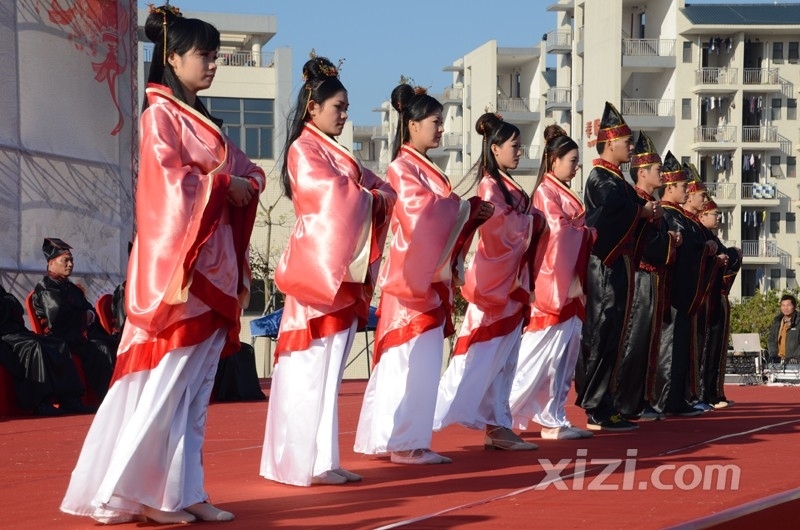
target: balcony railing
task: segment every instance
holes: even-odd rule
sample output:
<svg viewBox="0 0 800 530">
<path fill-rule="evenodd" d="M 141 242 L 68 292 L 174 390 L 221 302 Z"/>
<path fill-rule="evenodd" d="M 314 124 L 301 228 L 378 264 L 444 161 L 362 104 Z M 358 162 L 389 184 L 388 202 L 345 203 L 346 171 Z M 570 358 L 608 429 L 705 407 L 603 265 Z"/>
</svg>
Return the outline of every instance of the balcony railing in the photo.
<svg viewBox="0 0 800 530">
<path fill-rule="evenodd" d="M 675 56 L 675 39 L 623 39 L 622 44 L 622 56 L 659 56 L 664 57 Z"/>
<path fill-rule="evenodd" d="M 695 129 L 695 142 L 733 142 L 736 138 L 736 126 L 726 126 L 712 127 L 700 126 Z"/>
<path fill-rule="evenodd" d="M 540 160 L 540 145 L 524 145 L 519 147 L 522 153 L 522 158 L 533 160 Z"/>
<path fill-rule="evenodd" d="M 664 116 L 669 117 L 675 115 L 674 111 L 675 103 L 673 99 L 622 99 L 622 114 L 625 116 Z"/>
<path fill-rule="evenodd" d="M 546 51 L 550 51 L 556 48 L 570 48 L 572 45 L 572 32 L 569 30 L 554 30 L 546 33 Z"/>
<path fill-rule="evenodd" d="M 738 185 L 734 183 L 711 182 L 706 184 L 709 195 L 716 200 L 736 200 L 736 190 L 738 189 Z"/>
<path fill-rule="evenodd" d="M 463 144 L 463 133 L 451 133 L 444 133 L 441 140 L 440 148 L 460 148 Z"/>
<path fill-rule="evenodd" d="M 697 70 L 696 71 L 696 84 L 722 84 L 727 85 L 736 83 L 737 76 L 738 72 L 738 68 L 702 68 Z"/>
<path fill-rule="evenodd" d="M 391 134 L 390 127 L 387 123 L 383 125 L 380 125 L 373 128 L 373 138 L 389 137 Z"/>
<path fill-rule="evenodd" d="M 779 80 L 778 69 L 774 68 L 744 68 L 743 73 L 743 84 L 779 84 Z"/>
<path fill-rule="evenodd" d="M 571 104 L 571 88 L 554 87 L 549 89 L 546 96 L 548 104 Z"/>
<path fill-rule="evenodd" d="M 771 184 L 750 183 L 746 183 L 741 185 L 742 199 L 777 199 L 777 191 L 776 186 Z"/>
<path fill-rule="evenodd" d="M 272 67 L 274 64 L 274 53 L 266 52 L 236 51 L 238 52 L 220 52 L 217 57 L 216 61 L 217 65 L 225 66 L 264 67 Z"/>
<path fill-rule="evenodd" d="M 527 98 L 498 98 L 497 103 L 497 108 L 499 112 L 539 112 L 540 100 L 537 98 L 525 99 Z"/>
<path fill-rule="evenodd" d="M 742 139 L 743 142 L 777 142 L 778 138 L 777 127 L 773 126 L 743 126 Z"/>
<path fill-rule="evenodd" d="M 444 89 L 444 93 L 443 96 L 445 100 L 462 100 L 464 91 L 463 87 L 449 87 Z"/>
<path fill-rule="evenodd" d="M 748 241 L 742 241 L 742 253 L 744 257 L 779 257 L 778 249 L 776 241 L 754 241 L 752 240 Z"/>
</svg>

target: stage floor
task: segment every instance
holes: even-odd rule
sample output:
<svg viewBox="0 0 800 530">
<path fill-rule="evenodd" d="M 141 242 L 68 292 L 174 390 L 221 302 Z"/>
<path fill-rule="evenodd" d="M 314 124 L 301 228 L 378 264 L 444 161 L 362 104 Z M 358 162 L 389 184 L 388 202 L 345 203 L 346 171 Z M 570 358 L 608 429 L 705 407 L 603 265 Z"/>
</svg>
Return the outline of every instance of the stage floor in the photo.
<svg viewBox="0 0 800 530">
<path fill-rule="evenodd" d="M 437 529 L 608 528 L 644 529 L 667 528 L 749 528 L 757 525 L 772 528 L 795 528 L 800 506 L 800 463 L 800 386 L 726 386 L 726 393 L 736 406 L 711 412 L 699 417 L 642 423 L 638 432 L 599 434 L 587 440 L 540 440 L 538 430 L 522 435 L 541 446 L 536 452 L 514 453 L 484 450 L 482 433 L 453 425 L 433 436 L 433 449 L 454 458 L 453 465 L 405 466 L 392 464 L 387 458 L 364 457 L 351 451 L 366 381 L 344 381 L 340 394 L 340 442 L 343 467 L 363 475 L 365 481 L 341 486 L 293 487 L 269 482 L 257 476 L 266 415 L 266 402 L 216 403 L 210 407 L 204 458 L 209 493 L 213 503 L 236 514 L 236 520 L 221 527 L 229 530 L 259 528 L 302 529 L 328 528 L 349 529 L 398 528 Z M 93 527 L 93 521 L 59 513 L 58 506 L 92 416 L 56 418 L 15 418 L 0 422 L 1 468 L 0 512 L 4 528 L 73 529 Z M 582 410 L 570 405 L 568 415 L 577 426 L 584 426 Z M 131 523 L 118 528 L 150 527 L 154 524 Z M 768 508 L 747 517 L 760 506 Z"/>
</svg>

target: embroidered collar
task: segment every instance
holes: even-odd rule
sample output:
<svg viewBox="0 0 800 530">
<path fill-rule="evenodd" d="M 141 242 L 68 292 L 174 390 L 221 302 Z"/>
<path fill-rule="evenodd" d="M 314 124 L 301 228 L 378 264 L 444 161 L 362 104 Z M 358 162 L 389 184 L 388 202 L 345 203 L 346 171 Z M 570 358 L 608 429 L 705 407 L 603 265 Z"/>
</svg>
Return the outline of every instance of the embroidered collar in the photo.
<svg viewBox="0 0 800 530">
<path fill-rule="evenodd" d="M 610 171 L 618 177 L 624 180 L 624 178 L 618 165 L 616 165 L 601 158 L 593 159 L 593 167 L 602 167 Z"/>
<path fill-rule="evenodd" d="M 449 193 L 452 191 L 452 186 L 450 181 L 446 174 L 433 162 L 428 158 L 420 153 L 408 144 L 403 144 L 400 149 L 400 151 L 414 158 L 420 165 L 429 170 L 443 181 L 445 190 Z"/>
<path fill-rule="evenodd" d="M 546 179 L 565 193 L 575 201 L 576 201 L 582 211 L 584 209 L 584 205 L 582 199 L 569 187 L 565 183 L 561 181 L 551 172 L 547 172 L 544 176 L 545 180 Z"/>
<path fill-rule="evenodd" d="M 639 186 L 634 186 L 634 188 L 638 195 L 643 198 L 649 201 L 654 201 L 655 199 L 651 194 L 641 188 L 637 187 Z"/>
<path fill-rule="evenodd" d="M 363 174 L 362 167 L 360 163 L 348 149 L 341 145 L 310 122 L 306 121 L 304 124 L 305 129 L 330 148 L 342 154 L 345 158 L 353 167 L 357 173 L 358 177 L 356 181 L 361 182 Z"/>
</svg>

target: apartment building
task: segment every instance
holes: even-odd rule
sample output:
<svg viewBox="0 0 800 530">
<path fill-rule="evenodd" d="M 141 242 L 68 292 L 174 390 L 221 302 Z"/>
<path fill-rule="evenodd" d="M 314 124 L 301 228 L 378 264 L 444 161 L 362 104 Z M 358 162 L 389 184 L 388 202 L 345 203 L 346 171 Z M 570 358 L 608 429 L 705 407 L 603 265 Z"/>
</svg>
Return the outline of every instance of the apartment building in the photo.
<svg viewBox="0 0 800 530">
<path fill-rule="evenodd" d="M 457 183 L 479 156 L 481 137 L 471 130 L 476 118 L 488 108 L 521 127 L 525 158 L 515 175 L 527 187 L 540 165 L 542 135 L 545 125 L 558 122 L 581 145 L 583 166 L 572 186 L 581 191 L 592 159 L 596 158 L 596 133 L 605 100 L 615 104 L 634 131 L 645 130 L 663 155 L 669 149 L 681 160 L 695 165 L 723 213 L 719 236 L 728 245 L 740 247 L 744 252 L 743 266 L 731 293 L 734 298 L 751 296 L 759 290 L 797 288 L 796 269 L 800 263 L 796 216 L 800 203 L 797 175 L 797 154 L 800 143 L 800 123 L 797 118 L 797 98 L 800 80 L 800 3 L 692 5 L 684 0 L 663 0 L 645 3 L 638 0 L 559 0 L 545 8 L 555 15 L 555 28 L 544 35 L 540 43 L 530 48 L 503 48 L 491 40 L 445 68 L 453 73 L 453 84 L 439 97 L 445 106 L 445 133 L 441 146 L 430 155 Z M 378 110 L 382 119 L 371 138 L 376 168 L 387 165 L 397 117 L 386 102 Z"/>
</svg>

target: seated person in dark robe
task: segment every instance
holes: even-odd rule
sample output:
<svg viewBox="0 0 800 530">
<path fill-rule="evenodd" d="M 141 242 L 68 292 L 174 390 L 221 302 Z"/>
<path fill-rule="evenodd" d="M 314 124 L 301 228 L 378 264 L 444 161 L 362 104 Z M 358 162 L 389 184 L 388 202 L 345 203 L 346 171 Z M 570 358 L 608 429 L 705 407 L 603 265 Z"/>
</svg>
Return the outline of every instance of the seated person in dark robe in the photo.
<svg viewBox="0 0 800 530">
<path fill-rule="evenodd" d="M 57 337 L 67 342 L 73 354 L 81 359 L 87 383 L 101 401 L 107 392 L 116 356 L 117 343 L 102 327 L 92 305 L 88 302 L 82 289 L 68 280 L 73 270 L 73 257 L 70 251 L 71 247 L 58 238 L 45 238 L 42 249 L 47 260 L 47 273 L 35 287 L 32 299 L 34 311 L 44 330 L 45 335 Z"/>
<path fill-rule="evenodd" d="M 83 404 L 79 399 L 84 393 L 84 388 L 72 359 L 68 346 L 60 339 L 36 335 L 25 327 L 23 306 L 15 296 L 7 292 L 0 284 L 0 362 L 11 374 L 19 408 L 33 413 L 37 415 L 50 416 L 66 413 L 94 413 L 94 408 Z M 53 404 L 54 402 L 60 404 L 57 409 Z"/>
<path fill-rule="evenodd" d="M 126 319 L 125 298 L 125 293 L 126 281 L 124 281 L 116 287 L 114 293 L 113 291 L 111 306 L 115 333 L 118 337 L 120 335 Z"/>
</svg>

